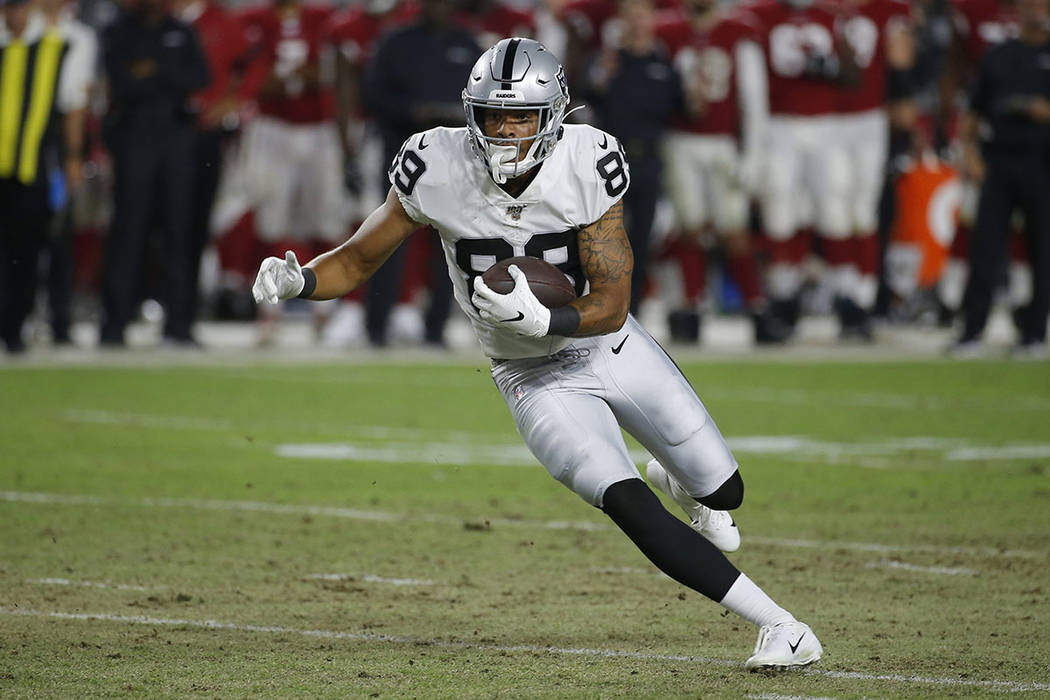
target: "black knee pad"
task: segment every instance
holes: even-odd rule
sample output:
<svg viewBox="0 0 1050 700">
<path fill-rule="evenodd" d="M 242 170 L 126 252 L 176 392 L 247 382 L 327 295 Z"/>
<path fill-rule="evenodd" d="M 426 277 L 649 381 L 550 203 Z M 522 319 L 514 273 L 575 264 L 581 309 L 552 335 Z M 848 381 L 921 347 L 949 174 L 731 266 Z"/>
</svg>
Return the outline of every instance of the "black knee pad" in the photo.
<svg viewBox="0 0 1050 700">
<path fill-rule="evenodd" d="M 717 489 L 712 493 L 706 496 L 697 498 L 698 502 L 705 506 L 714 510 L 732 510 L 737 508 L 742 504 L 744 493 L 744 484 L 738 469 Z"/>
</svg>

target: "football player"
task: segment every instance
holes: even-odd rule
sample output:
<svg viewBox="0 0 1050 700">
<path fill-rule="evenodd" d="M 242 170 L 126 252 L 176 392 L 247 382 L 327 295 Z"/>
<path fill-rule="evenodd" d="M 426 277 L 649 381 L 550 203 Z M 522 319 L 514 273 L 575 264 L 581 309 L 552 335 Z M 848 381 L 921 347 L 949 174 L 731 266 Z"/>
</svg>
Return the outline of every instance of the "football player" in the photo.
<svg viewBox="0 0 1050 700">
<path fill-rule="evenodd" d="M 745 7 L 761 22 L 761 40 L 767 68 L 770 116 L 765 150 L 766 162 L 760 198 L 762 217 L 768 241 L 770 261 L 766 286 L 774 308 L 783 321 L 792 326 L 798 317 L 798 296 L 803 279 L 801 264 L 810 251 L 807 239 L 797 234 L 812 222 L 823 241 L 841 241 L 850 237 L 852 229 L 848 206 L 852 176 L 846 150 L 835 138 L 840 87 L 851 77 L 849 61 L 844 59 L 838 28 L 838 7 L 820 0 L 759 0 Z M 831 269 L 853 262 L 846 252 L 833 245 L 825 249 L 826 262 Z"/>
<path fill-rule="evenodd" d="M 761 627 L 748 669 L 807 665 L 821 658 L 822 647 L 810 628 L 774 602 L 718 550 L 736 550 L 740 534 L 727 510 L 740 506 L 744 486 L 734 458 L 710 415 L 674 362 L 628 312 L 633 257 L 623 225 L 622 199 L 631 177 L 617 139 L 590 126 L 562 124 L 570 97 L 559 60 L 534 40 L 511 37 L 486 51 L 471 70 L 463 96 L 467 127 L 440 127 L 410 136 L 391 164 L 389 195 L 347 242 L 301 267 L 293 252 L 263 261 L 253 290 L 259 302 L 295 297 L 332 299 L 363 283 L 421 223 L 434 227 L 440 235 L 456 298 L 492 365 L 492 374 L 528 447 L 551 475 L 590 504 L 603 510 L 663 572 Z M 516 286 L 506 295 L 490 290 L 481 275 L 498 260 L 528 254 L 552 263 L 573 280 L 579 297 L 569 305 L 548 309 L 535 298 L 522 271 L 509 267 Z M 621 435 L 622 426 L 656 457 L 647 465 L 648 478 L 687 510 L 692 528 L 671 515 L 640 477 Z"/>
<path fill-rule="evenodd" d="M 242 139 L 244 165 L 259 236 L 271 252 L 291 247 L 310 254 L 325 249 L 346 235 L 351 203 L 343 187 L 338 134 L 333 122 L 330 90 L 321 81 L 320 58 L 324 26 L 333 9 L 324 5 L 303 4 L 300 0 L 278 0 L 238 12 L 253 58 L 246 70 L 245 82 L 257 87 L 258 115 L 246 125 Z M 275 336 L 277 317 L 273 310 L 262 310 L 259 341 L 266 344 Z M 319 330 L 331 306 L 315 308 Z"/>
<path fill-rule="evenodd" d="M 891 109 L 899 118 L 911 97 L 908 76 L 914 60 L 911 26 L 911 7 L 903 0 L 847 0 L 843 3 L 842 34 L 859 73 L 855 86 L 842 90 L 839 96 L 839 127 L 853 177 L 850 199 L 852 229 L 850 238 L 823 241 L 826 258 L 844 261 L 835 272 L 839 283 L 835 291 L 839 296 L 836 307 L 844 335 L 871 340 L 870 316 L 876 301 L 881 247 L 877 235 L 879 200 L 885 179 L 889 140 L 889 122 Z"/>
<path fill-rule="evenodd" d="M 705 225 L 712 224 L 724 245 L 729 276 L 737 283 L 754 326 L 755 343 L 777 343 L 786 340 L 787 329 L 768 313 L 748 230 L 750 198 L 762 169 L 760 156 L 769 115 L 764 60 L 758 37 L 758 20 L 741 11 L 724 9 L 716 0 L 689 0 L 681 12 L 661 25 L 658 30 L 672 54 L 686 92 L 690 115 L 677 119 L 665 144 L 667 167 L 666 186 L 684 240 L 696 242 L 701 238 Z M 672 313 L 672 330 L 678 325 Z M 684 312 L 695 316 L 695 308 Z M 697 245 L 696 255 L 703 255 Z"/>
</svg>

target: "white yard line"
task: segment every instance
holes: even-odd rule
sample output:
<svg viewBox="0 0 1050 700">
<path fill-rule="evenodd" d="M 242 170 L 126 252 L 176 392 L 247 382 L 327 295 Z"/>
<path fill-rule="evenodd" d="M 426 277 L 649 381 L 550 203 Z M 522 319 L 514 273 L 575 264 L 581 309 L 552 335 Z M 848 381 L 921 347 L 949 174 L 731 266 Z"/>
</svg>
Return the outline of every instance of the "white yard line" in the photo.
<svg viewBox="0 0 1050 700">
<path fill-rule="evenodd" d="M 659 661 L 671 661 L 742 668 L 741 661 L 683 655 L 660 654 L 600 648 L 567 648 L 530 645 L 504 645 L 466 642 L 435 638 L 425 638 L 325 630 L 300 629 L 273 625 L 250 625 L 208 620 L 178 619 L 120 615 L 105 613 L 73 613 L 24 609 L 0 609 L 2 615 L 82 621 L 95 621 L 142 625 L 182 627 L 252 633 L 295 635 L 316 638 L 430 646 L 454 649 L 474 649 L 497 652 L 551 654 L 607 658 L 624 658 Z M 983 688 L 1004 692 L 1031 692 L 1050 691 L 1050 683 L 942 677 L 927 677 L 914 675 L 882 674 L 826 670 L 818 667 L 803 669 L 802 674 L 833 678 L 863 681 L 886 681 L 912 685 Z"/>
<path fill-rule="evenodd" d="M 744 436 L 726 440 L 731 448 L 737 454 L 771 455 L 790 460 L 810 463 L 847 464 L 872 468 L 890 468 L 895 466 L 894 458 L 902 454 L 910 457 L 919 453 L 936 461 L 986 461 L 1032 459 L 1050 456 L 1050 444 L 1009 443 L 997 446 L 968 446 L 965 440 L 927 437 L 855 443 L 829 442 L 798 436 Z M 346 442 L 326 443 L 288 443 L 275 445 L 275 455 L 289 458 L 392 463 L 402 462 L 482 466 L 534 466 L 539 463 L 523 444 L 487 444 L 479 441 L 467 442 L 388 442 L 378 445 Z M 640 448 L 629 451 L 632 460 L 640 464 L 649 460 L 649 454 Z"/>
<path fill-rule="evenodd" d="M 866 568 L 882 568 L 902 570 L 923 573 L 958 576 L 961 575 L 976 576 L 982 572 L 974 569 L 962 567 L 925 566 L 892 560 L 883 560 L 866 563 Z"/>
<path fill-rule="evenodd" d="M 65 586 L 93 588 L 138 591 L 148 591 L 157 589 L 159 587 L 151 587 L 123 584 L 117 584 L 86 581 L 77 581 L 61 578 L 37 578 L 35 579 L 26 579 L 25 583 Z"/>
<path fill-rule="evenodd" d="M 327 506 L 270 503 L 266 502 L 163 498 L 117 499 L 85 495 L 0 491 L 0 501 L 57 505 L 108 506 L 159 508 L 180 508 L 215 511 L 268 513 L 300 516 L 304 515 L 384 522 L 406 520 L 462 527 L 464 523 L 479 523 L 496 526 L 559 530 L 612 531 L 613 527 L 602 522 L 553 520 L 545 521 L 479 516 L 457 516 L 415 512 L 407 514 Z M 890 544 L 752 536 L 744 534 L 745 543 L 794 548 L 817 549 L 832 551 L 840 549 L 884 553 L 915 552 L 993 557 L 1043 558 L 1047 553 L 1028 550 L 1006 550 L 989 547 L 967 547 L 918 544 Z"/>
<path fill-rule="evenodd" d="M 751 694 L 744 696 L 750 700 L 839 700 L 832 696 L 812 696 L 790 695 L 771 693 L 765 693 L 761 694 Z"/>
<path fill-rule="evenodd" d="M 328 428 L 344 431 L 345 435 L 387 441 L 380 445 L 345 443 L 289 443 L 275 445 L 274 450 L 278 456 L 293 458 L 360 461 L 516 466 L 536 465 L 536 460 L 525 446 L 518 442 L 499 442 L 498 434 L 369 425 L 333 424 Z M 775 455 L 794 461 L 813 461 L 818 459 L 837 464 L 842 460 L 872 468 L 893 467 L 893 462 L 877 459 L 904 453 L 928 452 L 932 458 L 948 461 L 987 461 L 1050 458 L 1050 443 L 1008 443 L 1001 445 L 974 445 L 960 438 L 919 437 L 844 443 L 820 440 L 804 436 L 758 436 L 730 437 L 727 441 L 733 451 L 743 454 Z M 71 422 L 100 425 L 122 425 L 169 430 L 229 431 L 248 428 L 222 419 L 119 412 L 91 409 L 68 409 L 63 414 L 64 419 Z M 648 460 L 647 452 L 636 449 L 631 452 L 632 459 L 640 463 Z M 442 442 L 428 441 L 440 435 Z M 403 442 L 388 442 L 396 438 Z"/>
<path fill-rule="evenodd" d="M 364 582 L 389 584 L 397 586 L 420 586 L 433 585 L 434 581 L 408 578 L 395 578 L 383 577 L 371 574 L 337 573 L 316 573 L 307 575 L 303 578 L 310 580 L 315 580 L 339 582 Z"/>
<path fill-rule="evenodd" d="M 729 401 L 743 401 L 784 405 L 840 405 L 867 408 L 880 408 L 890 410 L 954 411 L 971 406 L 1013 412 L 1038 412 L 1050 410 L 1050 399 L 1039 396 L 1019 396 L 1011 400 L 992 401 L 961 397 L 943 398 L 935 396 L 870 392 L 848 393 L 813 391 L 794 389 L 773 390 L 759 387 L 735 387 L 731 389 L 705 389 L 703 385 L 698 383 L 697 390 L 701 397 Z"/>
<path fill-rule="evenodd" d="M 125 413 L 87 409 L 70 409 L 65 411 L 63 415 L 65 419 L 72 422 L 103 425 L 125 425 L 169 430 L 174 429 L 220 431 L 226 431 L 234 429 L 228 422 L 220 419 L 183 416 L 168 416 L 151 414 Z"/>
<path fill-rule="evenodd" d="M 228 419 L 194 416 L 178 416 L 132 412 L 124 412 L 95 409 L 73 408 L 62 412 L 62 418 L 68 422 L 103 425 L 122 425 L 170 430 L 216 430 L 229 431 L 269 429 L 280 427 L 287 430 L 290 424 L 284 419 L 273 421 L 241 421 L 233 425 Z M 486 442 L 491 444 L 499 441 L 501 437 L 512 438 L 514 433 L 453 431 L 437 428 L 412 428 L 383 425 L 364 425 L 337 421 L 323 422 L 311 421 L 305 424 L 312 430 L 325 432 L 340 431 L 351 436 L 386 440 L 391 438 L 420 441 L 437 437 L 462 443 Z M 506 443 L 517 445 L 521 443 Z"/>
<path fill-rule="evenodd" d="M 1028 445 L 1016 444 L 1009 444 L 1004 446 L 994 447 L 980 447 L 962 448 L 951 451 L 944 458 L 953 461 L 980 461 L 1014 459 L 1040 459 L 1050 457 L 1050 445 L 1032 444 Z"/>
</svg>

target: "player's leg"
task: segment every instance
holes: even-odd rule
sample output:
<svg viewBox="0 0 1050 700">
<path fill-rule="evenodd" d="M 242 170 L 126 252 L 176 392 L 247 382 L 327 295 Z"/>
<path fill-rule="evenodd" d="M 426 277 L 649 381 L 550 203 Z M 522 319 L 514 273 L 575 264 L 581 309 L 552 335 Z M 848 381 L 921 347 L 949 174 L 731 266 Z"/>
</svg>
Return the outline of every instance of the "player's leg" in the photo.
<svg viewBox="0 0 1050 700">
<path fill-rule="evenodd" d="M 577 343 L 579 350 L 560 353 L 555 359 L 531 359 L 502 362 L 493 367 L 493 377 L 511 411 L 520 434 L 550 474 L 589 503 L 602 509 L 657 567 L 676 580 L 760 626 L 759 645 L 746 667 L 750 669 L 787 665 L 803 665 L 819 659 L 821 649 L 812 632 L 776 604 L 705 539 L 669 513 L 638 476 L 609 405 L 594 393 L 595 377 L 605 360 L 600 350 L 601 338 Z"/>
<path fill-rule="evenodd" d="M 745 662 L 745 668 L 752 671 L 774 668 L 809 665 L 820 659 L 823 651 L 819 641 L 808 625 L 798 621 L 729 561 L 715 546 L 667 512 L 653 492 L 639 479 L 626 479 L 612 484 L 605 490 L 600 507 L 654 564 L 668 576 L 698 592 L 760 628 L 753 655 Z"/>
<path fill-rule="evenodd" d="M 251 175 L 257 180 L 254 186 L 260 197 L 255 203 L 255 223 L 259 239 L 272 256 L 284 257 L 281 249 L 295 242 L 293 231 L 297 223 L 293 219 L 293 207 L 303 169 L 296 152 L 298 127 L 268 118 L 257 118 L 256 132 L 251 141 L 249 160 L 258 171 Z M 275 341 L 282 304 L 258 306 L 257 344 L 267 345 Z M 309 259 L 299 258 L 302 264 Z"/>
<path fill-rule="evenodd" d="M 666 246 L 667 253 L 680 263 L 683 288 L 679 305 L 670 312 L 668 319 L 672 340 L 693 343 L 699 341 L 700 325 L 699 306 L 703 299 L 706 282 L 706 259 L 699 240 L 702 231 L 710 218 L 710 199 L 708 192 L 706 169 L 709 157 L 706 137 L 679 132 L 668 138 L 665 149 L 664 185 L 675 216 L 675 233 Z"/>
<path fill-rule="evenodd" d="M 709 182 L 712 195 L 712 210 L 714 226 L 725 254 L 726 272 L 737 286 L 743 299 L 745 310 L 751 318 L 754 330 L 754 339 L 757 344 L 781 343 L 787 339 L 789 332 L 787 327 L 769 313 L 768 304 L 761 286 L 758 265 L 751 241 L 749 226 L 749 203 L 748 196 L 739 177 L 737 145 L 727 138 L 719 155 L 720 167 L 712 169 Z"/>
<path fill-rule="evenodd" d="M 854 232 L 854 259 L 859 275 L 859 280 L 853 291 L 853 301 L 869 315 L 874 309 L 878 288 L 878 279 L 881 263 L 880 246 L 878 236 L 878 220 L 879 202 L 885 182 L 889 130 L 884 112 L 880 110 L 859 116 L 853 128 L 854 134 L 851 139 L 853 158 L 851 170 L 854 180 L 852 203 L 853 207 L 852 217 Z"/>
<path fill-rule="evenodd" d="M 802 283 L 802 275 L 800 249 L 796 240 L 800 224 L 801 166 L 802 160 L 795 125 L 783 120 L 771 119 L 767 139 L 768 160 L 765 175 L 760 190 L 760 207 L 765 238 L 770 260 L 766 273 L 766 288 L 773 311 L 792 329 L 798 317 L 798 296 Z"/>
<path fill-rule="evenodd" d="M 870 337 L 866 316 L 853 300 L 852 293 L 859 281 L 859 273 L 856 266 L 850 198 L 854 190 L 850 150 L 842 144 L 842 126 L 830 120 L 814 120 L 814 130 L 809 136 L 806 166 L 806 178 L 816 206 L 817 226 L 824 260 L 843 336 Z"/>
<path fill-rule="evenodd" d="M 668 495 L 682 507 L 695 529 L 726 552 L 739 548 L 739 531 L 727 510 L 738 507 L 743 499 L 743 484 L 734 457 L 696 393 L 671 359 L 641 325 L 630 316 L 622 331 L 596 344 L 592 363 L 606 391 L 604 395 L 621 426 L 641 443 L 656 459 L 647 466 L 647 476 L 652 484 Z M 622 343 L 617 353 L 612 353 L 612 338 Z"/>
<path fill-rule="evenodd" d="M 341 156 L 335 124 L 323 123 L 303 125 L 300 129 L 303 162 L 311 165 L 302 169 L 299 203 L 295 216 L 313 246 L 320 254 L 337 246 L 348 238 L 351 209 L 351 200 L 343 185 Z M 319 339 L 323 339 L 325 330 L 338 304 L 335 299 L 328 302 L 311 304 L 315 332 Z"/>
</svg>

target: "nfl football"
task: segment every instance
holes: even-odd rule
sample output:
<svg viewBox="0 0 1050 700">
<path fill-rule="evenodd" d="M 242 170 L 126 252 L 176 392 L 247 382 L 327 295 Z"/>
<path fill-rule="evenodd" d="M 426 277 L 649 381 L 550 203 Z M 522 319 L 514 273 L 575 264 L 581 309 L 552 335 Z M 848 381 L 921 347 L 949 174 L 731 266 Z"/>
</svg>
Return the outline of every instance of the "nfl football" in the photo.
<svg viewBox="0 0 1050 700">
<path fill-rule="evenodd" d="M 541 303 L 548 308 L 556 308 L 567 304 L 577 298 L 573 285 L 563 272 L 553 265 L 539 258 L 524 256 L 519 256 L 502 260 L 491 267 L 482 275 L 482 279 L 489 288 L 498 293 L 503 294 L 509 293 L 514 287 L 514 281 L 508 271 L 509 266 L 515 265 L 523 272 L 529 283 L 529 287 Z"/>
</svg>

